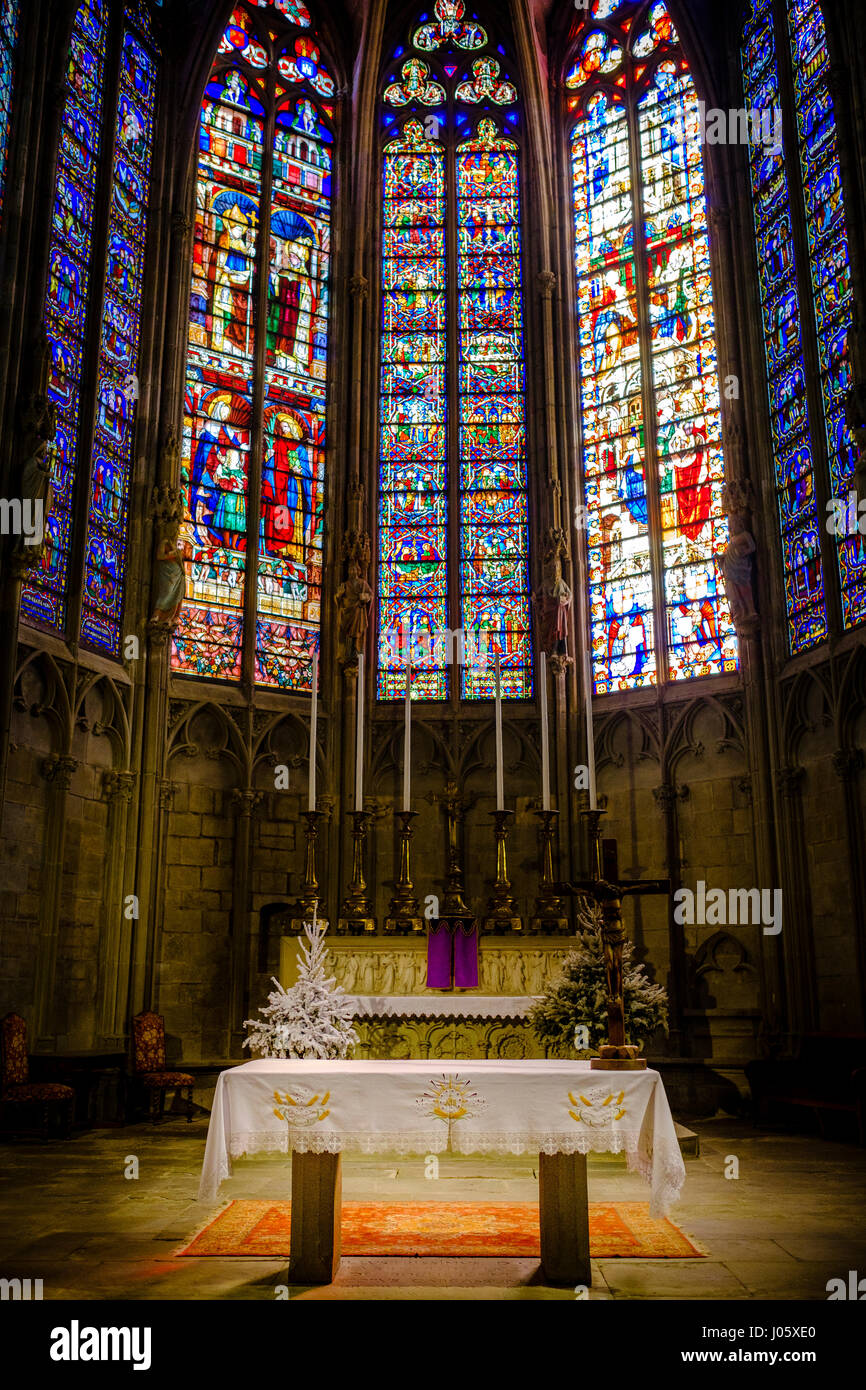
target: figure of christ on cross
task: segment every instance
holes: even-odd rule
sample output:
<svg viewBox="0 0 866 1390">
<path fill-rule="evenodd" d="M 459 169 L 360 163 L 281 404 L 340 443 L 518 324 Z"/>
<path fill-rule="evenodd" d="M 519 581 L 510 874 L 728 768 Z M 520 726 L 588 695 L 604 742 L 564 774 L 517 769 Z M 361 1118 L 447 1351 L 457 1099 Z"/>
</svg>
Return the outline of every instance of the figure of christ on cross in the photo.
<svg viewBox="0 0 866 1390">
<path fill-rule="evenodd" d="M 637 1056 L 637 1046 L 626 1044 L 625 1035 L 622 954 L 627 935 L 622 918 L 622 898 L 630 894 L 667 895 L 671 890 L 670 879 L 623 879 L 619 877 L 617 841 L 612 838 L 602 840 L 600 822 L 603 811 L 589 811 L 593 878 L 555 886 L 557 890 L 591 898 L 602 910 L 602 936 L 607 986 L 608 1043 L 599 1047 L 600 1057 L 591 1059 L 591 1068 L 606 1070 L 646 1068 L 646 1060 Z"/>
</svg>

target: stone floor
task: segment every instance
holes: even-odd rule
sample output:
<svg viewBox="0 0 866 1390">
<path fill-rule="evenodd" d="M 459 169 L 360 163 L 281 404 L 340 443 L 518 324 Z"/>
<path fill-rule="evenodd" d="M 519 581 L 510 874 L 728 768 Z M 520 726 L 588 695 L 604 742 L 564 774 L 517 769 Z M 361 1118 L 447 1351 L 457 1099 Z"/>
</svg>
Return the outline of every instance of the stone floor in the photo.
<svg viewBox="0 0 866 1390">
<path fill-rule="evenodd" d="M 191 1123 L 172 1118 L 156 1131 L 145 1125 L 82 1134 L 63 1144 L 3 1143 L 0 1147 L 0 1277 L 42 1278 L 45 1299 L 275 1299 L 275 1286 L 286 1282 L 286 1262 L 213 1258 L 177 1259 L 174 1253 L 219 1210 L 195 1201 L 206 1130 L 204 1117 Z M 594 1259 L 592 1299 L 763 1299 L 826 1300 L 826 1281 L 855 1269 L 866 1274 L 866 1230 L 862 1202 L 866 1173 L 866 1152 L 853 1144 L 779 1132 L 767 1133 L 727 1117 L 691 1123 L 701 1137 L 701 1157 L 687 1160 L 687 1183 L 674 1219 L 709 1250 L 709 1258 L 685 1260 Z M 574 1291 L 545 1287 L 536 1261 L 524 1259 L 347 1258 L 331 1287 L 291 1289 L 291 1296 L 306 1299 L 574 1299 Z M 441 1157 L 438 1181 L 425 1180 L 423 1160 L 393 1157 L 344 1159 L 344 1198 L 359 1200 L 536 1200 L 537 1182 L 532 1159 Z M 220 1200 L 290 1195 L 289 1164 L 283 1156 L 263 1156 L 239 1162 Z M 616 1156 L 590 1156 L 590 1200 L 647 1200 L 647 1188 Z M 138 1180 L 123 1177 L 131 1156 L 138 1158 Z M 725 1178 L 733 1157 L 739 1161 L 739 1179 Z"/>
</svg>

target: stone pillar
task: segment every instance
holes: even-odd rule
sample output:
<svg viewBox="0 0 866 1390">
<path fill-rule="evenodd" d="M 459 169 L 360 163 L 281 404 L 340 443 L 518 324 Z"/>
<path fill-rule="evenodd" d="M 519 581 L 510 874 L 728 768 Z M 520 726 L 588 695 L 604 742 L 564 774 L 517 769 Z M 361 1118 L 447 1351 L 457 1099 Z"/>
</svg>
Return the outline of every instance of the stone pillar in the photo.
<svg viewBox="0 0 866 1390">
<path fill-rule="evenodd" d="M 776 784 L 781 799 L 779 833 L 783 878 L 783 923 L 779 940 L 783 958 L 787 997 L 787 1029 L 789 1044 L 793 1047 L 803 1033 L 814 1030 L 817 1023 L 817 1003 L 815 991 L 815 965 L 812 932 L 812 908 L 808 869 L 808 848 L 804 830 L 802 795 L 803 768 L 789 765 L 776 770 Z"/>
<path fill-rule="evenodd" d="M 682 924 L 676 922 L 673 909 L 673 894 L 681 884 L 680 839 L 676 802 L 688 796 L 688 788 L 669 782 L 664 782 L 653 788 L 653 795 L 663 814 L 665 823 L 665 848 L 666 872 L 671 884 L 671 897 L 668 904 L 669 918 L 669 1034 L 672 1052 L 676 1055 L 686 1055 L 684 1012 L 688 1004 L 685 936 Z"/>
<path fill-rule="evenodd" d="M 96 1024 L 98 1045 L 121 1048 L 125 1044 L 130 965 L 137 910 L 127 910 L 126 900 L 133 892 L 132 884 L 125 882 L 127 825 L 130 805 L 137 779 L 134 773 L 111 770 L 103 773 L 102 792 L 109 805 L 106 841 L 108 852 L 105 868 L 97 966 L 97 993 Z"/>
<path fill-rule="evenodd" d="M 244 1034 L 243 1021 L 248 1014 L 249 976 L 251 939 L 250 890 L 251 873 L 252 817 L 263 796 L 261 791 L 235 789 L 230 798 L 237 813 L 233 867 L 231 929 L 231 968 L 229 1028 L 227 1038 L 226 1057 L 240 1056 Z"/>
<path fill-rule="evenodd" d="M 832 763 L 842 785 L 845 813 L 846 837 L 849 864 L 850 886 L 847 904 L 850 908 L 855 934 L 859 976 L 858 987 L 861 1015 L 858 1027 L 862 1029 L 866 1020 L 866 905 L 866 865 L 863 857 L 866 834 L 860 785 L 860 774 L 864 765 L 864 754 L 860 748 L 840 748 L 833 754 Z"/>
<path fill-rule="evenodd" d="M 46 810 L 42 865 L 42 887 L 39 937 L 36 955 L 34 1012 L 29 1034 L 35 1042 L 35 1050 L 50 1051 L 56 1046 L 56 1033 L 54 1001 L 59 920 L 62 897 L 62 881 L 65 840 L 67 795 L 79 761 L 68 755 L 53 755 L 44 761 L 42 772 L 50 787 Z"/>
</svg>

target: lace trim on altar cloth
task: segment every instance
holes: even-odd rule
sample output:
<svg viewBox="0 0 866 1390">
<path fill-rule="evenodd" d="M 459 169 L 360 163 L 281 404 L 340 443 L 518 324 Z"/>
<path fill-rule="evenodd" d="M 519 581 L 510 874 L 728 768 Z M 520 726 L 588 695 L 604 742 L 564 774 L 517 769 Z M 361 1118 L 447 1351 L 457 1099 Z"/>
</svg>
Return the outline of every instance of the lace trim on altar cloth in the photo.
<svg viewBox="0 0 866 1390">
<path fill-rule="evenodd" d="M 235 1132 L 230 1141 L 231 1159 L 268 1152 L 331 1153 L 426 1155 L 431 1153 L 519 1155 L 530 1154 L 625 1153 L 628 1170 L 639 1174 L 651 1188 L 650 1216 L 663 1217 L 679 1197 L 686 1174 L 678 1144 L 656 1145 L 654 1153 L 638 1131 L 552 1132 L 529 1135 L 525 1132 L 474 1132 L 461 1140 L 459 1133 L 452 1133 L 450 1146 L 446 1135 L 428 1131 L 316 1133 L 296 1129 Z M 215 1201 L 221 1182 L 232 1175 L 229 1155 L 220 1154 L 217 1174 L 202 1179 L 199 1200 Z"/>
</svg>

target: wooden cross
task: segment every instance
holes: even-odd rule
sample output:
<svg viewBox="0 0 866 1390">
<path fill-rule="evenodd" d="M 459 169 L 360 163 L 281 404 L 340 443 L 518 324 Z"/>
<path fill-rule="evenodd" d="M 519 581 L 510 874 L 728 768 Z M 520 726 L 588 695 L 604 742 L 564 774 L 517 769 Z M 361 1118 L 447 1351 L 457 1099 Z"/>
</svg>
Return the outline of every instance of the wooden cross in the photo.
<svg viewBox="0 0 866 1390">
<path fill-rule="evenodd" d="M 636 1054 L 637 1048 L 626 1049 L 624 1015 L 622 953 L 627 936 L 623 922 L 621 908 L 623 896 L 644 894 L 651 895 L 670 894 L 670 879 L 621 879 L 618 872 L 618 854 L 616 838 L 601 839 L 600 826 L 601 811 L 590 811 L 590 832 L 592 837 L 594 874 L 592 878 L 561 885 L 562 889 L 572 894 L 591 897 L 602 910 L 602 935 L 607 985 L 608 1045 L 600 1049 L 602 1059 L 628 1059 Z"/>
</svg>

